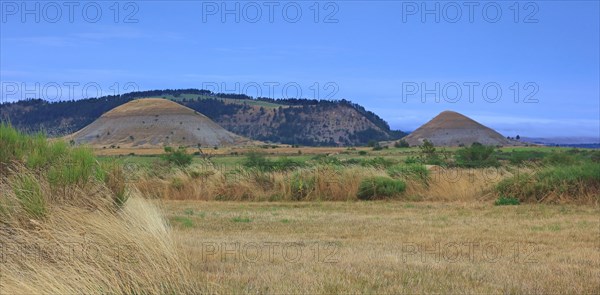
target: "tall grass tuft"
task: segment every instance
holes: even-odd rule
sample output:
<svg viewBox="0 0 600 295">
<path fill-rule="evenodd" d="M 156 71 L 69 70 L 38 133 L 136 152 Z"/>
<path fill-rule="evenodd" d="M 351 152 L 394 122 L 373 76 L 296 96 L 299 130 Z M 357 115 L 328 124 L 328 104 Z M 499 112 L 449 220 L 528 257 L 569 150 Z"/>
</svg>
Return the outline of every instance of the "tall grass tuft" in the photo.
<svg viewBox="0 0 600 295">
<path fill-rule="evenodd" d="M 46 202 L 39 183 L 31 174 L 25 172 L 14 176 L 10 181 L 13 193 L 21 206 L 29 217 L 34 218 L 41 218 L 45 216 L 47 212 Z"/>
<path fill-rule="evenodd" d="M 129 197 L 120 166 L 102 167 L 88 149 L 70 147 L 61 142 L 48 142 L 40 135 L 29 136 L 15 130 L 6 124 L 0 122 L 0 161 L 2 172 L 0 179 L 0 244 L 2 252 L 0 290 L 5 294 L 188 294 L 197 290 L 191 281 L 188 267 L 170 230 L 157 208 L 139 197 Z"/>
</svg>

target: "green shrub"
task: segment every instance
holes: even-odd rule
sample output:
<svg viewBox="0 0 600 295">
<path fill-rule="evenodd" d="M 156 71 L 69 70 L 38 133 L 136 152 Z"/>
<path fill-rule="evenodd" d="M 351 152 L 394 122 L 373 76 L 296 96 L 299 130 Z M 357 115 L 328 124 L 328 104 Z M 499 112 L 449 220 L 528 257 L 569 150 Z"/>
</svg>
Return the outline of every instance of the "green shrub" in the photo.
<svg viewBox="0 0 600 295">
<path fill-rule="evenodd" d="M 372 200 L 383 199 L 393 197 L 398 195 L 404 192 L 406 188 L 406 184 L 401 180 L 397 180 L 385 177 L 371 177 L 365 179 L 360 183 L 358 192 L 357 197 L 361 200 Z"/>
<path fill-rule="evenodd" d="M 426 140 L 425 139 L 423 143 L 420 147 L 419 145 L 420 152 L 419 159 L 420 157 L 420 162 L 424 164 L 434 165 L 438 165 L 442 166 L 446 164 L 442 158 L 441 158 L 434 145 L 430 141 Z"/>
<path fill-rule="evenodd" d="M 187 154 L 185 147 L 180 147 L 176 150 L 175 150 L 171 147 L 166 146 L 168 147 L 164 147 L 165 153 L 163 157 L 169 164 L 173 164 L 177 166 L 183 167 L 188 166 L 192 163 L 193 157 L 193 155 Z"/>
<path fill-rule="evenodd" d="M 472 168 L 494 167 L 498 167 L 499 163 L 497 159 L 494 154 L 496 148 L 492 146 L 485 146 L 479 143 L 474 143 L 469 147 L 461 148 L 456 152 L 455 159 L 456 163 L 459 167 Z"/>
<path fill-rule="evenodd" d="M 394 147 L 399 148 L 408 148 L 409 146 L 408 142 L 407 142 L 403 139 L 394 143 Z"/>
<path fill-rule="evenodd" d="M 408 156 L 404 161 L 405 164 L 413 164 L 420 163 L 419 159 L 415 157 L 411 156 Z"/>
<path fill-rule="evenodd" d="M 512 197 L 508 197 L 500 196 L 495 202 L 494 204 L 497 206 L 515 205 L 519 205 L 520 204 L 520 200 L 517 198 Z"/>
<path fill-rule="evenodd" d="M 364 156 L 368 155 L 368 152 L 363 150 L 362 150 L 358 152 L 359 155 Z"/>
</svg>

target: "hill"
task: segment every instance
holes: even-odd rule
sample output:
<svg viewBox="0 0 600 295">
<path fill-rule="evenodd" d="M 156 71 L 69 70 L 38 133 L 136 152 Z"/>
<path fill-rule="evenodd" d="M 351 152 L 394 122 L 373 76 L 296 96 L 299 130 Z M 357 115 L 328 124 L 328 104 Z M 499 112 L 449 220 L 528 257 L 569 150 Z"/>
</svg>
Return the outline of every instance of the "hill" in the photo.
<svg viewBox="0 0 600 295">
<path fill-rule="evenodd" d="M 388 124 L 375 114 L 358 105 L 345 100 L 336 101 L 297 99 L 285 99 L 253 98 L 245 95 L 216 93 L 207 90 L 189 89 L 180 90 L 160 90 L 129 93 L 117 96 L 110 96 L 73 101 L 49 102 L 39 99 L 0 104 L 0 119 L 9 120 L 17 129 L 28 132 L 44 131 L 51 136 L 63 136 L 84 128 L 105 113 L 114 108 L 138 98 L 149 97 L 167 98 L 201 113 L 231 132 L 256 140 L 312 146 L 339 146 L 364 145 L 371 141 L 378 141 L 399 139 L 407 133 L 391 130 Z"/>
<path fill-rule="evenodd" d="M 106 113 L 89 125 L 66 138 L 77 144 L 88 144 L 98 147 L 139 147 L 144 148 L 168 146 L 225 146 L 250 144 L 249 140 L 228 131 L 200 113 L 169 100 L 158 98 L 135 99 Z"/>
<path fill-rule="evenodd" d="M 485 145 L 519 145 L 519 142 L 510 140 L 506 138 L 494 130 L 483 125 L 468 117 L 456 112 L 450 111 L 444 111 L 428 122 L 417 129 L 409 135 L 403 138 L 410 146 L 417 146 L 422 144 L 424 140 L 428 140 L 436 146 L 459 146 L 463 145 L 468 146 L 475 142 L 478 142 Z"/>
</svg>

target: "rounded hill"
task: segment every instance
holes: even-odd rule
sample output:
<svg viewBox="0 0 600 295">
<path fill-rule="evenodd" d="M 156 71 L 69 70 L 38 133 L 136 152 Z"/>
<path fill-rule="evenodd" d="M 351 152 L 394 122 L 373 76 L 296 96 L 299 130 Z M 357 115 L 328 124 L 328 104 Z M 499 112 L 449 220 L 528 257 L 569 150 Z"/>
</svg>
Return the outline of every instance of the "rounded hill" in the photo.
<svg viewBox="0 0 600 295">
<path fill-rule="evenodd" d="M 109 147 L 113 146 L 128 147 L 151 148 L 166 146 L 218 146 L 249 145 L 251 141 L 228 131 L 202 114 L 198 112 L 169 100 L 157 98 L 146 98 L 134 100 L 110 110 L 86 127 L 66 137 L 78 144 L 87 144 L 97 147 Z"/>
</svg>

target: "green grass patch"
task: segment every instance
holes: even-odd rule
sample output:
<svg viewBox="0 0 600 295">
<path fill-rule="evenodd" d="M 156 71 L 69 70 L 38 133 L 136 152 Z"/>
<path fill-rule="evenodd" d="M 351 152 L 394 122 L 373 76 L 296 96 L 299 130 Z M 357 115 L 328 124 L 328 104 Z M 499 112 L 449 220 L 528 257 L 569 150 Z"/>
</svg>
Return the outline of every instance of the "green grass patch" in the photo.
<svg viewBox="0 0 600 295">
<path fill-rule="evenodd" d="M 496 190 L 500 195 L 513 196 L 523 201 L 527 201 L 536 202 L 541 201 L 547 196 L 551 194 L 565 196 L 576 199 L 585 191 L 600 190 L 600 165 L 593 163 L 586 163 L 584 164 L 565 166 L 553 166 L 545 167 L 535 173 L 518 174 L 512 177 L 503 180 L 496 186 Z"/>
<path fill-rule="evenodd" d="M 518 198 L 501 196 L 493 203 L 497 206 L 517 205 L 521 204 L 520 203 L 520 201 Z"/>
<path fill-rule="evenodd" d="M 232 217 L 232 221 L 235 223 L 250 223 L 252 220 L 250 218 L 246 217 L 237 216 L 233 218 Z"/>
<path fill-rule="evenodd" d="M 403 193 L 406 189 L 406 185 L 404 181 L 385 177 L 373 177 L 364 179 L 360 184 L 357 196 L 360 200 L 372 200 L 383 199 L 392 197 L 397 196 Z"/>
</svg>

